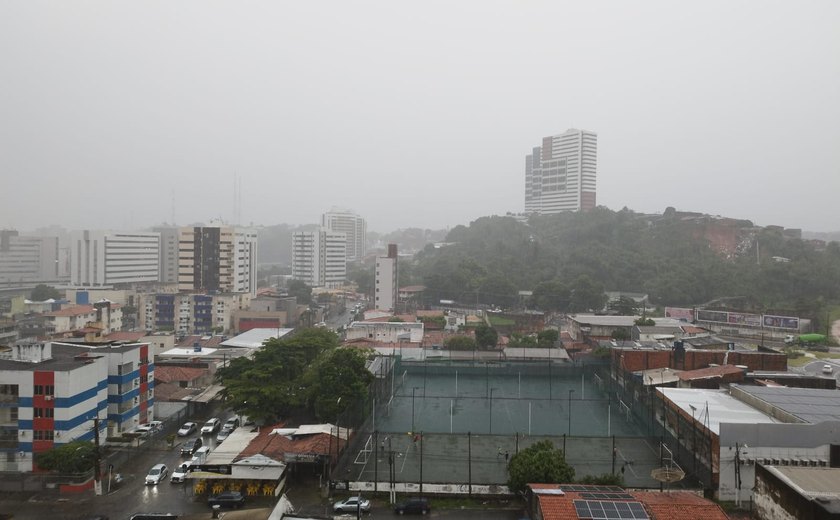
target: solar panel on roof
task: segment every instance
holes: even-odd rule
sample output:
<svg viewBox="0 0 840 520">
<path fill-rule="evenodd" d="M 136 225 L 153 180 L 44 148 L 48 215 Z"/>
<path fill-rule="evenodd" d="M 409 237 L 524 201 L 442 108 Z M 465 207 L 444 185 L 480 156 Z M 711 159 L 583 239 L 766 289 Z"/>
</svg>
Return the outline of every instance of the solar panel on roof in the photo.
<svg viewBox="0 0 840 520">
<path fill-rule="evenodd" d="M 643 506 L 640 502 L 620 502 L 589 500 L 574 500 L 573 502 L 578 518 L 582 520 L 650 520 Z"/>
<path fill-rule="evenodd" d="M 580 494 L 581 498 L 589 500 L 636 500 L 633 496 L 627 493 L 621 492 L 622 493 L 614 492 L 581 492 Z"/>
</svg>

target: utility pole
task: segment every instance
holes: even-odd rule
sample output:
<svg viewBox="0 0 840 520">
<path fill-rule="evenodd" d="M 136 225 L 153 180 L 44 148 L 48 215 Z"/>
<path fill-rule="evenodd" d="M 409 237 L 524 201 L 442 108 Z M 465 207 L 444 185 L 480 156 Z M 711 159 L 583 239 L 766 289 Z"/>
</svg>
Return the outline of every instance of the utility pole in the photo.
<svg viewBox="0 0 840 520">
<path fill-rule="evenodd" d="M 98 417 L 93 417 L 94 425 L 94 483 L 95 495 L 102 496 L 101 470 L 100 449 L 99 430 L 99 421 Z"/>
</svg>

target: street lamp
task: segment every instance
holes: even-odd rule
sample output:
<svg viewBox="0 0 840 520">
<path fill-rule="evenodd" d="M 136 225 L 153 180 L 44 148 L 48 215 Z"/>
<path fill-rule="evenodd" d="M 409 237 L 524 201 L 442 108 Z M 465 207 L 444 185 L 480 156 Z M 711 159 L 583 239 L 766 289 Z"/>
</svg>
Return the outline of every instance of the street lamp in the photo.
<svg viewBox="0 0 840 520">
<path fill-rule="evenodd" d="M 415 396 L 416 390 L 420 388 L 416 386 L 412 388 L 412 419 L 411 428 L 412 434 L 415 430 Z"/>
<path fill-rule="evenodd" d="M 576 391 L 573 389 L 569 389 L 568 394 L 568 434 L 570 437 L 571 431 L 571 419 L 572 415 L 571 402 L 572 394 Z"/>
</svg>

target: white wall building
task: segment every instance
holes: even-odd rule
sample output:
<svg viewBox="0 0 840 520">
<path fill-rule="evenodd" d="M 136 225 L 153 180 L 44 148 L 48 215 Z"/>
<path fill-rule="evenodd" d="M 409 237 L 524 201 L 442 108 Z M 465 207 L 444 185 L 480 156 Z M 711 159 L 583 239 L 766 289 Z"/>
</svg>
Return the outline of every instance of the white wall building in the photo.
<svg viewBox="0 0 840 520">
<path fill-rule="evenodd" d="M 551 214 L 567 211 L 592 210 L 596 205 L 597 133 L 575 129 L 570 129 L 564 133 L 543 138 L 542 146 L 533 148 L 532 154 L 526 156 L 525 187 L 525 213 Z"/>
<path fill-rule="evenodd" d="M 294 232 L 293 237 L 293 278 L 304 282 L 311 287 L 319 287 L 336 288 L 342 286 L 346 280 L 346 234 L 322 229 L 318 231 L 304 232 Z"/>
<path fill-rule="evenodd" d="M 360 260 L 364 257 L 366 250 L 366 221 L 361 217 L 349 210 L 345 210 L 337 208 L 333 208 L 328 212 L 323 214 L 321 220 L 322 227 L 330 231 L 344 233 L 346 237 L 346 261 L 352 261 Z"/>
<path fill-rule="evenodd" d="M 20 236 L 17 231 L 3 229 L 0 233 L 0 283 L 8 284 L 19 283 L 46 282 L 55 282 L 61 280 L 59 238 L 53 237 Z"/>
<path fill-rule="evenodd" d="M 395 311 L 398 298 L 398 257 L 396 244 L 389 244 L 387 257 L 376 257 L 374 279 L 374 308 L 389 311 Z"/>
<path fill-rule="evenodd" d="M 70 249 L 71 267 L 71 284 L 78 286 L 99 286 L 132 283 L 157 282 L 159 277 L 160 249 L 160 234 L 153 232 L 117 232 L 84 230 L 71 233 Z"/>
<path fill-rule="evenodd" d="M 152 230 L 160 233 L 160 273 L 159 278 L 160 282 L 172 284 L 178 283 L 179 258 L 179 246 L 180 230 L 176 227 L 157 227 Z"/>
<path fill-rule="evenodd" d="M 353 322 L 347 327 L 346 331 L 345 340 L 349 341 L 357 339 L 366 339 L 374 341 L 389 343 L 399 343 L 401 340 L 410 343 L 421 343 L 424 336 L 424 326 L 422 322 Z"/>
</svg>

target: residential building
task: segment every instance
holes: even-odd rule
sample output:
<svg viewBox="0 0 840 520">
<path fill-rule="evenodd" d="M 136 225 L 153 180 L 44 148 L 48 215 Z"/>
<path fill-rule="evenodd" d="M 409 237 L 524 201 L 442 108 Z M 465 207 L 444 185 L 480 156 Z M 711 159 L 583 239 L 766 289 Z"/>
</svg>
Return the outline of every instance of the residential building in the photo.
<svg viewBox="0 0 840 520">
<path fill-rule="evenodd" d="M 153 366 L 149 361 L 148 346 L 137 344 L 94 348 L 89 346 L 58 343 L 19 342 L 7 353 L 0 356 L 0 450 L 0 468 L 5 471 L 31 471 L 35 469 L 34 455 L 76 440 L 94 440 L 94 419 L 99 419 L 100 438 L 129 430 L 153 418 Z"/>
<path fill-rule="evenodd" d="M 398 257 L 396 244 L 388 244 L 388 251 L 387 256 L 383 256 L 377 257 L 375 263 L 374 286 L 374 308 L 389 311 L 395 311 L 398 300 Z"/>
<path fill-rule="evenodd" d="M 179 335 L 192 334 L 209 334 L 215 331 L 227 331 L 231 328 L 233 312 L 249 307 L 250 293 L 228 293 L 216 294 L 194 293 L 154 293 L 154 294 L 137 294 L 139 316 L 138 327 L 143 330 L 154 331 L 173 331 Z"/>
<path fill-rule="evenodd" d="M 424 335 L 424 324 L 421 322 L 380 322 L 367 321 L 363 322 L 352 322 L 345 330 L 345 341 L 351 341 L 359 339 L 367 339 L 378 342 L 391 343 L 422 343 Z"/>
<path fill-rule="evenodd" d="M 120 305 L 105 301 L 101 301 L 90 305 L 70 305 L 57 310 L 44 313 L 45 325 L 45 333 L 52 336 L 79 331 L 90 326 L 100 328 L 103 334 L 122 329 L 122 309 Z"/>
<path fill-rule="evenodd" d="M 0 230 L 0 284 L 8 285 L 19 284 L 31 284 L 47 282 L 67 281 L 61 275 L 59 241 L 58 237 L 20 236 L 18 232 L 13 230 Z"/>
<path fill-rule="evenodd" d="M 835 519 L 840 518 L 840 467 L 797 467 L 756 464 L 755 495 L 752 510 L 755 519 L 802 520 Z M 840 455 L 837 462 L 840 465 Z"/>
<path fill-rule="evenodd" d="M 321 220 L 321 226 L 330 231 L 344 233 L 346 237 L 346 261 L 356 261 L 360 260 L 365 256 L 366 248 L 366 221 L 361 217 L 351 211 L 337 208 L 333 208 L 328 212 L 323 214 Z"/>
<path fill-rule="evenodd" d="M 179 262 L 179 251 L 180 229 L 176 227 L 154 227 L 153 231 L 160 233 L 160 268 L 159 281 L 163 283 L 174 284 L 178 284 Z"/>
<path fill-rule="evenodd" d="M 311 287 L 339 288 L 346 282 L 346 256 L 347 238 L 345 233 L 330 231 L 323 228 L 317 231 L 297 232 L 293 233 L 293 278 L 304 282 Z"/>
<path fill-rule="evenodd" d="M 209 226 L 207 227 L 185 227 L 180 229 L 179 244 L 178 289 L 182 291 L 201 292 L 223 292 L 256 294 L 257 284 L 257 234 L 253 230 L 223 226 Z"/>
<path fill-rule="evenodd" d="M 564 133 L 543 138 L 542 146 L 533 148 L 532 153 L 526 156 L 525 181 L 525 213 L 552 214 L 570 211 L 584 211 L 592 209 L 596 206 L 597 134 L 586 130 L 570 129 Z"/>
<path fill-rule="evenodd" d="M 70 249 L 71 271 L 70 282 L 76 286 L 110 286 L 122 284 L 157 282 L 159 276 L 160 234 L 153 232 L 118 232 L 85 230 L 71 233 Z"/>
</svg>

